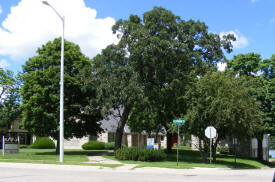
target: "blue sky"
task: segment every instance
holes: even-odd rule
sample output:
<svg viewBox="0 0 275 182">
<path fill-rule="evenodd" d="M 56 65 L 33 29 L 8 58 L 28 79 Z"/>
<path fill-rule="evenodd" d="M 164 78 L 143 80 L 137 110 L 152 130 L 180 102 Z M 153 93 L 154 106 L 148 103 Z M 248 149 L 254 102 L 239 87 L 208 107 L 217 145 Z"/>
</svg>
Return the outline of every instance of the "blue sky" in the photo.
<svg viewBox="0 0 275 182">
<path fill-rule="evenodd" d="M 203 21 L 209 27 L 209 31 L 219 34 L 234 33 L 238 40 L 234 43 L 234 52 L 226 56 L 230 58 L 235 54 L 253 52 L 261 54 L 263 59 L 270 58 L 272 54 L 275 54 L 275 0 L 134 0 L 48 0 L 59 12 L 65 16 L 65 35 L 66 39 L 79 44 L 83 52 L 91 58 L 100 52 L 100 50 L 110 43 L 117 42 L 116 37 L 112 35 L 111 26 L 119 19 L 127 19 L 130 14 L 136 14 L 140 16 L 145 12 L 150 10 L 155 6 L 161 6 L 171 11 L 185 20 L 193 19 Z M 21 67 L 28 58 L 34 56 L 36 48 L 60 35 L 61 31 L 61 24 L 59 19 L 50 8 L 42 4 L 40 0 L 0 0 L 0 67 L 14 71 L 21 71 Z"/>
</svg>

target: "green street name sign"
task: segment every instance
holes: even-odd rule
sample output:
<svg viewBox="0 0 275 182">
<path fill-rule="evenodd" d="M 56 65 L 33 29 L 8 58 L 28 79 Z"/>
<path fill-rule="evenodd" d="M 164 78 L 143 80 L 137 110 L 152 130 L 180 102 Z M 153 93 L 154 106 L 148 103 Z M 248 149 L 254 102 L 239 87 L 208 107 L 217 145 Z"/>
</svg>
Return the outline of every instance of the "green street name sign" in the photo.
<svg viewBox="0 0 275 182">
<path fill-rule="evenodd" d="M 181 125 L 185 123 L 185 120 L 173 120 L 173 124 L 174 123 L 178 125 Z"/>
</svg>

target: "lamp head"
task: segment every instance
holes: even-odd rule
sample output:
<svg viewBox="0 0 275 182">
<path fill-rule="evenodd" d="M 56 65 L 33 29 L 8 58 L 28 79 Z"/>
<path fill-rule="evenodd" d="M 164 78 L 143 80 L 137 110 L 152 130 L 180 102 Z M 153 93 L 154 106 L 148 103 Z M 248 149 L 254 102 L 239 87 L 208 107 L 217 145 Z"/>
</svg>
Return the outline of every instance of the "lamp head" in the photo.
<svg viewBox="0 0 275 182">
<path fill-rule="evenodd" d="M 43 4 L 50 6 L 50 4 L 46 1 L 42 1 Z"/>
</svg>

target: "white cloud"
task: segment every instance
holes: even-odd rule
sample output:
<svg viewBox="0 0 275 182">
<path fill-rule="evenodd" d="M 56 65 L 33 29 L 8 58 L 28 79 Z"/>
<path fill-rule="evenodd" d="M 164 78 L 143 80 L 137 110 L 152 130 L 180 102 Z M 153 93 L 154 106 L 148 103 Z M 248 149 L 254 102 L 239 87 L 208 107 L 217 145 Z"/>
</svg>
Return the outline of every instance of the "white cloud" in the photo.
<svg viewBox="0 0 275 182">
<path fill-rule="evenodd" d="M 242 35 L 242 34 L 239 30 L 235 29 L 236 30 L 232 30 L 227 32 L 222 32 L 219 34 L 221 38 L 225 35 L 229 34 L 233 34 L 235 36 L 236 40 L 237 41 L 232 41 L 233 48 L 244 48 L 248 45 L 248 41 L 246 37 Z"/>
<path fill-rule="evenodd" d="M 14 60 L 22 60 L 34 55 L 37 48 L 48 41 L 60 36 L 62 31 L 62 25 L 60 19 L 51 8 L 45 5 L 39 0 L 21 0 L 17 6 L 11 8 L 11 12 L 2 23 L 4 29 L 0 28 L 0 55 L 5 55 L 9 56 Z M 90 57 L 92 57 L 101 52 L 101 49 L 106 47 L 106 45 L 117 42 L 116 36 L 112 34 L 111 28 L 115 21 L 112 17 L 102 18 L 96 18 L 96 10 L 90 8 L 85 5 L 84 0 L 47 0 L 61 15 L 65 16 L 65 39 L 73 42 L 79 44 L 83 53 Z"/>
<path fill-rule="evenodd" d="M 258 2 L 260 0 L 251 0 L 252 3 Z"/>
<path fill-rule="evenodd" d="M 224 71 L 227 66 L 227 64 L 225 63 L 220 62 L 216 65 L 218 66 L 218 71 L 222 71 L 220 72 Z"/>
<path fill-rule="evenodd" d="M 3 59 L 1 60 L 0 61 L 0 68 L 5 68 L 9 66 L 8 62 L 4 59 Z"/>
</svg>

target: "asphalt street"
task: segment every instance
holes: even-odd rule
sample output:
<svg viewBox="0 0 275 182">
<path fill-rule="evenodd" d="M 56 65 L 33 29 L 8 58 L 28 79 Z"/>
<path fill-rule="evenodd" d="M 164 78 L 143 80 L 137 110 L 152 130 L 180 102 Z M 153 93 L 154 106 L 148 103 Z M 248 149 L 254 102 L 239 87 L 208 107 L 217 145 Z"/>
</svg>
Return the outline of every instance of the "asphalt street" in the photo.
<svg viewBox="0 0 275 182">
<path fill-rule="evenodd" d="M 145 182 L 177 182 L 181 181 L 186 182 L 243 182 L 247 181 L 252 182 L 271 182 L 273 175 L 275 169 L 240 170 L 222 169 L 205 169 L 205 168 L 178 170 L 180 169 L 151 168 L 145 168 L 127 169 L 120 167 L 114 169 L 110 168 L 95 167 L 89 166 L 78 166 L 58 165 L 36 164 L 27 164 L 5 163 L 0 163 L 0 182 L 80 182 Z"/>
</svg>

